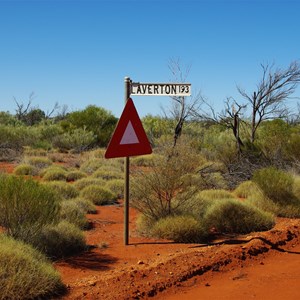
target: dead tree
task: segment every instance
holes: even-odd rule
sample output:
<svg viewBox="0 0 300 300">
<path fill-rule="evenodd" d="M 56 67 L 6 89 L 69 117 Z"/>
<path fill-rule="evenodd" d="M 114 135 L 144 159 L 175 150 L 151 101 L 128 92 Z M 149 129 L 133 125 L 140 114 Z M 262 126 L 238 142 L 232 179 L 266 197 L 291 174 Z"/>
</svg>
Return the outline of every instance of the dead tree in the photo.
<svg viewBox="0 0 300 300">
<path fill-rule="evenodd" d="M 238 91 L 245 100 L 250 104 L 251 110 L 251 143 L 254 143 L 257 130 L 262 121 L 267 120 L 286 117 L 288 111 L 285 104 L 287 101 L 295 91 L 300 81 L 300 68 L 299 63 L 296 61 L 290 64 L 286 69 L 282 69 L 278 68 L 274 70 L 274 65 L 261 65 L 263 72 L 262 78 L 258 84 L 256 89 L 253 93 L 249 94 L 239 87 L 238 86 Z"/>
</svg>

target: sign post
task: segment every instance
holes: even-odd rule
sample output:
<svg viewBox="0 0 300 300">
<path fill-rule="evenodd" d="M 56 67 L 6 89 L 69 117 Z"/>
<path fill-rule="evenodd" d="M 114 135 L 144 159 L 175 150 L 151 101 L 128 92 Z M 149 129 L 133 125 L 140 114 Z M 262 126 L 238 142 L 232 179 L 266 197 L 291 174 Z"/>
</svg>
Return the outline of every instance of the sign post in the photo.
<svg viewBox="0 0 300 300">
<path fill-rule="evenodd" d="M 128 155 L 124 159 L 125 171 L 124 169 L 125 175 L 124 198 L 124 244 L 127 245 L 129 244 L 129 176 L 130 160 Z M 125 96 L 124 94 L 125 105 L 130 96 L 130 89 L 131 91 L 130 83 L 130 79 L 129 77 L 125 77 Z"/>
<path fill-rule="evenodd" d="M 124 77 L 125 91 L 124 97 L 125 103 L 125 107 L 105 153 L 105 158 L 124 157 L 124 171 L 125 175 L 124 196 L 124 244 L 129 246 L 129 182 L 130 156 L 148 154 L 152 153 L 152 149 L 131 98 L 130 97 L 131 95 L 142 96 L 178 96 L 182 97 L 191 95 L 191 84 L 185 83 L 133 83 L 129 77 Z"/>
</svg>

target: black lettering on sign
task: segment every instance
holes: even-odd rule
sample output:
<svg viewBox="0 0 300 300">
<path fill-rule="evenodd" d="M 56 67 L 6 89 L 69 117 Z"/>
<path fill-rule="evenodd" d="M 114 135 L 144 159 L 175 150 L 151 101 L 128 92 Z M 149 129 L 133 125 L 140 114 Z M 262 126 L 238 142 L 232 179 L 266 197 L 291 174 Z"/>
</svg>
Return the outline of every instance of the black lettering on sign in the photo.
<svg viewBox="0 0 300 300">
<path fill-rule="evenodd" d="M 164 85 L 160 85 L 161 90 L 160 88 L 160 93 L 163 94 L 164 90 L 163 91 Z"/>
<path fill-rule="evenodd" d="M 154 94 L 159 94 L 158 89 L 159 87 L 156 83 L 154 86 Z"/>
<path fill-rule="evenodd" d="M 176 94 L 176 85 L 172 85 L 171 88 L 172 88 L 172 92 L 170 93 L 175 94 Z"/>
<path fill-rule="evenodd" d="M 170 94 L 170 85 L 166 85 L 165 88 L 165 90 L 166 94 Z"/>
<path fill-rule="evenodd" d="M 152 86 L 150 85 L 148 85 L 148 94 L 152 94 Z"/>
</svg>

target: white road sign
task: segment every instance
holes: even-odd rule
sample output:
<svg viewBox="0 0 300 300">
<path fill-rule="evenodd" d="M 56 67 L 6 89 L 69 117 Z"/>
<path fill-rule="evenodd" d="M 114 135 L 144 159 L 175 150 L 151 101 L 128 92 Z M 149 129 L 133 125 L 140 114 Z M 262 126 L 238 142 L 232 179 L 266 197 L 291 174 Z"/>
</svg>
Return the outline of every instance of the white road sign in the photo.
<svg viewBox="0 0 300 300">
<path fill-rule="evenodd" d="M 190 96 L 191 94 L 191 84 L 187 83 L 136 83 L 132 82 L 131 85 L 131 95 L 136 96 Z"/>
</svg>

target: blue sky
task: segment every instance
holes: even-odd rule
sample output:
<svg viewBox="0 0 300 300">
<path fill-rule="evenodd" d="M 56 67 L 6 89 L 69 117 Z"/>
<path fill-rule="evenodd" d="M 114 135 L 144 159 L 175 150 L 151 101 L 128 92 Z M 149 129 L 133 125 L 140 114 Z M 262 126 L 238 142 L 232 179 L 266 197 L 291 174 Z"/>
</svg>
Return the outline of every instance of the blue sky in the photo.
<svg viewBox="0 0 300 300">
<path fill-rule="evenodd" d="M 201 90 L 203 94 L 218 110 L 222 109 L 224 100 L 230 96 L 238 98 L 237 84 L 250 92 L 254 89 L 261 76 L 260 63 L 274 62 L 278 67 L 287 67 L 291 61 L 300 59 L 300 1 L 278 0 L 218 0 L 172 0 L 146 0 L 42 1 L 28 1 L 0 0 L 0 111 L 9 111 L 13 113 L 16 106 L 13 99 L 26 103 L 31 92 L 35 94 L 32 105 L 47 111 L 57 102 L 61 105 L 67 104 L 70 111 L 82 109 L 91 104 L 103 107 L 118 117 L 122 112 L 124 101 L 124 76 L 130 76 L 133 81 L 146 82 L 168 82 L 173 80 L 167 64 L 170 59 L 180 59 L 182 66 L 191 65 L 191 69 L 188 79 L 194 92 Z M 168 97 L 133 97 L 136 107 L 141 117 L 147 114 L 161 114 L 161 107 L 167 108 L 171 103 Z M 299 88 L 295 95 L 300 96 Z"/>
</svg>

